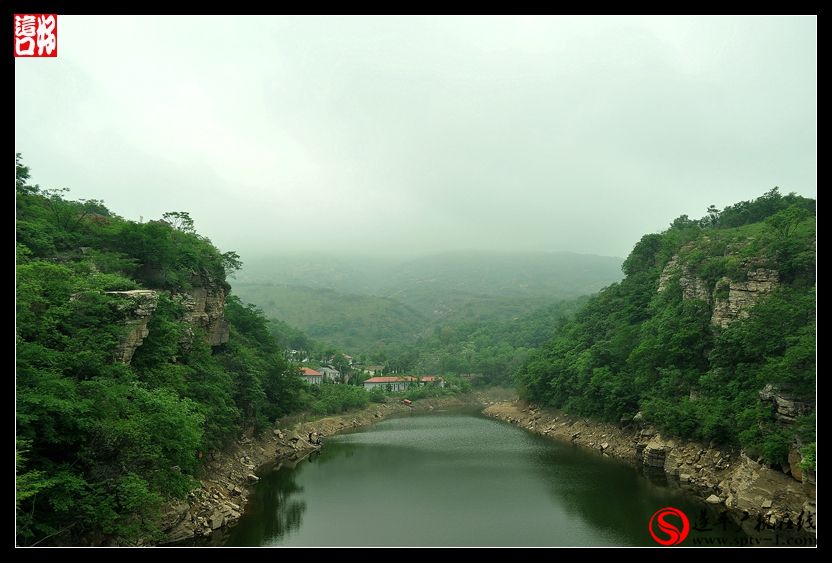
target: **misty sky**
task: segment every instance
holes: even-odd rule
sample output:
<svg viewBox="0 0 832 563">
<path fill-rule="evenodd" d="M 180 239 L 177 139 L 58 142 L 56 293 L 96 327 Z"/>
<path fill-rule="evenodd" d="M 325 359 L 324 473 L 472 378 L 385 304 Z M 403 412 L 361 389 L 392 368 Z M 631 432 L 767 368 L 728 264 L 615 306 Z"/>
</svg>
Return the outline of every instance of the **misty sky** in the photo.
<svg viewBox="0 0 832 563">
<path fill-rule="evenodd" d="M 60 16 L 58 59 L 15 59 L 15 143 L 41 187 L 70 187 L 72 197 L 99 198 L 122 217 L 152 219 L 169 210 L 190 210 L 198 229 L 224 250 L 235 249 L 243 254 L 268 250 L 291 251 L 425 252 L 455 249 L 564 250 L 625 257 L 642 234 L 663 229 L 680 213 L 700 218 L 710 203 L 720 207 L 757 196 L 774 186 L 815 198 L 817 177 L 817 21 L 812 18 L 246 18 Z"/>
</svg>

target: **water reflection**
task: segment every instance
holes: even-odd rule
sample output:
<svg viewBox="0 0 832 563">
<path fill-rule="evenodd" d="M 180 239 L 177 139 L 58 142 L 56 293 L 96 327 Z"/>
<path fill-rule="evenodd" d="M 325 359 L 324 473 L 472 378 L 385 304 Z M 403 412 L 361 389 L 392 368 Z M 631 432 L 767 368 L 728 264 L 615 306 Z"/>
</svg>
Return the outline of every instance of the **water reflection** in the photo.
<svg viewBox="0 0 832 563">
<path fill-rule="evenodd" d="M 668 483 L 665 472 L 658 479 L 655 471 L 646 475 L 626 464 L 568 444 L 547 441 L 530 450 L 530 455 L 540 480 L 545 483 L 553 501 L 569 512 L 572 521 L 583 521 L 626 544 L 651 546 L 655 544 L 647 532 L 647 524 L 654 511 L 666 506 L 677 507 L 687 514 L 691 521 L 716 522 L 720 517 L 719 511 L 692 498 L 672 483 Z M 725 525 L 709 532 L 732 540 L 746 536 L 735 522 L 722 520 Z"/>
<path fill-rule="evenodd" d="M 260 545 L 264 543 L 278 543 L 294 531 L 299 530 L 303 523 L 303 516 L 308 506 L 303 495 L 305 488 L 297 483 L 299 468 L 293 464 L 277 468 L 268 475 L 265 481 L 260 483 L 247 509 L 247 513 L 259 515 L 238 530 L 232 529 L 233 542 L 226 545 Z M 310 457 L 297 464 L 314 463 L 315 457 Z"/>
<path fill-rule="evenodd" d="M 656 509 L 668 505 L 685 506 L 693 516 L 700 507 L 691 503 L 678 489 L 657 486 L 642 478 L 633 468 L 564 444 L 554 443 L 505 424 L 470 413 L 439 413 L 383 421 L 375 426 L 332 438 L 317 456 L 294 467 L 284 467 L 263 476 L 240 523 L 227 534 L 212 541 L 235 546 L 280 545 L 526 545 L 531 546 L 650 545 L 646 522 Z"/>
</svg>

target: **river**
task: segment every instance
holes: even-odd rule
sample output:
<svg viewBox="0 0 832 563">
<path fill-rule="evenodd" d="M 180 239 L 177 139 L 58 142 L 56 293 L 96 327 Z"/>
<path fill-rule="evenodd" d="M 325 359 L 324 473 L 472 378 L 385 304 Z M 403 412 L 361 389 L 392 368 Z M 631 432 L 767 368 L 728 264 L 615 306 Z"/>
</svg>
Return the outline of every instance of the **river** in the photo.
<svg viewBox="0 0 832 563">
<path fill-rule="evenodd" d="M 745 536 L 736 526 L 720 524 L 718 512 L 672 487 L 653 484 L 632 467 L 573 446 L 548 440 L 468 410 L 398 417 L 353 432 L 330 437 L 321 451 L 291 467 L 284 466 L 264 472 L 245 514 L 237 526 L 211 540 L 212 545 L 245 546 L 621 546 L 657 545 L 648 533 L 648 521 L 656 510 L 670 505 L 688 514 L 692 532 L 682 545 L 691 545 L 695 537 L 726 538 L 718 541 L 742 542 Z"/>
</svg>

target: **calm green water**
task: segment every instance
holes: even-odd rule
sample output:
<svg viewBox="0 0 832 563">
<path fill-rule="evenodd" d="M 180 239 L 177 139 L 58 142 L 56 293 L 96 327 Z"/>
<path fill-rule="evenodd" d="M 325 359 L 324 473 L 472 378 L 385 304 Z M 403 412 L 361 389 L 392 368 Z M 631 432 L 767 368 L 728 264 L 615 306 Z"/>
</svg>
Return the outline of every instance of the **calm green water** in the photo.
<svg viewBox="0 0 832 563">
<path fill-rule="evenodd" d="M 656 545 L 647 533 L 647 521 L 657 509 L 670 505 L 686 511 L 693 525 L 707 506 L 689 500 L 676 489 L 652 484 L 633 468 L 574 447 L 539 438 L 510 425 L 470 413 L 456 412 L 392 418 L 360 431 L 330 438 L 321 452 L 291 468 L 283 467 L 263 476 L 242 522 L 211 543 L 232 546 L 383 546 L 567 546 Z M 717 514 L 709 511 L 710 537 L 744 537 L 735 527 L 724 532 L 714 524 Z M 686 545 L 701 532 L 692 531 Z"/>
</svg>

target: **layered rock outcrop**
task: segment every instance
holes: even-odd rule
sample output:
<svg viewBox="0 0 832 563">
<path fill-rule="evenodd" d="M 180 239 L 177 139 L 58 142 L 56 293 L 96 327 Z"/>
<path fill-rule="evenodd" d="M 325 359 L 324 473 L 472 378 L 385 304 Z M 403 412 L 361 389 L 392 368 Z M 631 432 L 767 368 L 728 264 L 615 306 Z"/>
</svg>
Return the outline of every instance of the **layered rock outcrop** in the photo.
<svg viewBox="0 0 832 563">
<path fill-rule="evenodd" d="M 793 424 L 799 416 L 806 414 L 812 409 L 812 405 L 800 400 L 796 397 L 782 392 L 771 384 L 767 384 L 758 394 L 762 402 L 770 404 L 774 407 L 774 415 L 777 420 L 786 424 Z"/>
<path fill-rule="evenodd" d="M 229 342 L 229 324 L 224 317 L 224 310 L 227 290 L 225 285 L 198 278 L 194 287 L 182 293 L 174 294 L 174 298 L 180 301 L 184 309 L 182 320 L 188 325 L 181 344 L 187 348 L 193 340 L 196 328 L 204 332 L 207 343 L 211 346 L 217 346 Z M 108 291 L 107 295 L 118 297 L 120 301 L 118 306 L 125 316 L 125 324 L 128 328 L 127 334 L 113 352 L 117 361 L 129 364 L 138 348 L 149 333 L 148 324 L 156 309 L 160 291 L 142 289 L 126 291 Z"/>
<path fill-rule="evenodd" d="M 126 318 L 125 324 L 128 328 L 128 333 L 114 351 L 115 360 L 129 364 L 135 352 L 149 333 L 147 326 L 157 306 L 158 300 L 158 292 L 153 290 L 131 290 L 129 291 L 110 291 L 105 294 L 119 298 L 119 310 L 123 312 Z"/>
<path fill-rule="evenodd" d="M 747 272 L 745 281 L 733 281 L 726 277 L 716 286 L 728 285 L 728 294 L 724 297 L 719 297 L 714 300 L 714 305 L 711 324 L 725 328 L 732 322 L 749 316 L 749 311 L 760 298 L 772 292 L 779 284 L 779 274 L 775 269 L 757 268 Z"/>
<path fill-rule="evenodd" d="M 229 336 L 229 326 L 224 317 L 225 298 L 227 294 L 225 288 L 208 280 L 205 285 L 197 286 L 178 296 L 185 309 L 183 320 L 188 323 L 190 327 L 196 327 L 201 329 L 205 332 L 208 344 L 212 346 L 217 346 L 228 342 Z M 189 330 L 185 337 L 189 341 L 193 336 L 193 331 Z"/>
<path fill-rule="evenodd" d="M 692 273 L 688 267 L 680 263 L 678 256 L 674 256 L 665 266 L 660 276 L 658 290 L 660 292 L 665 291 L 672 279 L 678 278 L 684 299 L 696 299 L 704 301 L 713 307 L 710 324 L 724 328 L 734 321 L 748 317 L 751 308 L 764 296 L 772 292 L 779 284 L 779 273 L 775 270 L 762 267 L 758 261 L 749 261 L 744 265 L 746 270 L 745 280 L 737 281 L 725 276 L 712 287 L 702 278 Z"/>
<path fill-rule="evenodd" d="M 674 256 L 666 265 L 660 276 L 658 291 L 661 292 L 665 290 L 670 282 L 675 276 L 679 276 L 679 282 L 684 299 L 698 299 L 706 302 L 710 304 L 712 301 L 712 291 L 704 280 L 691 273 L 686 266 L 679 264 L 677 256 Z"/>
</svg>

